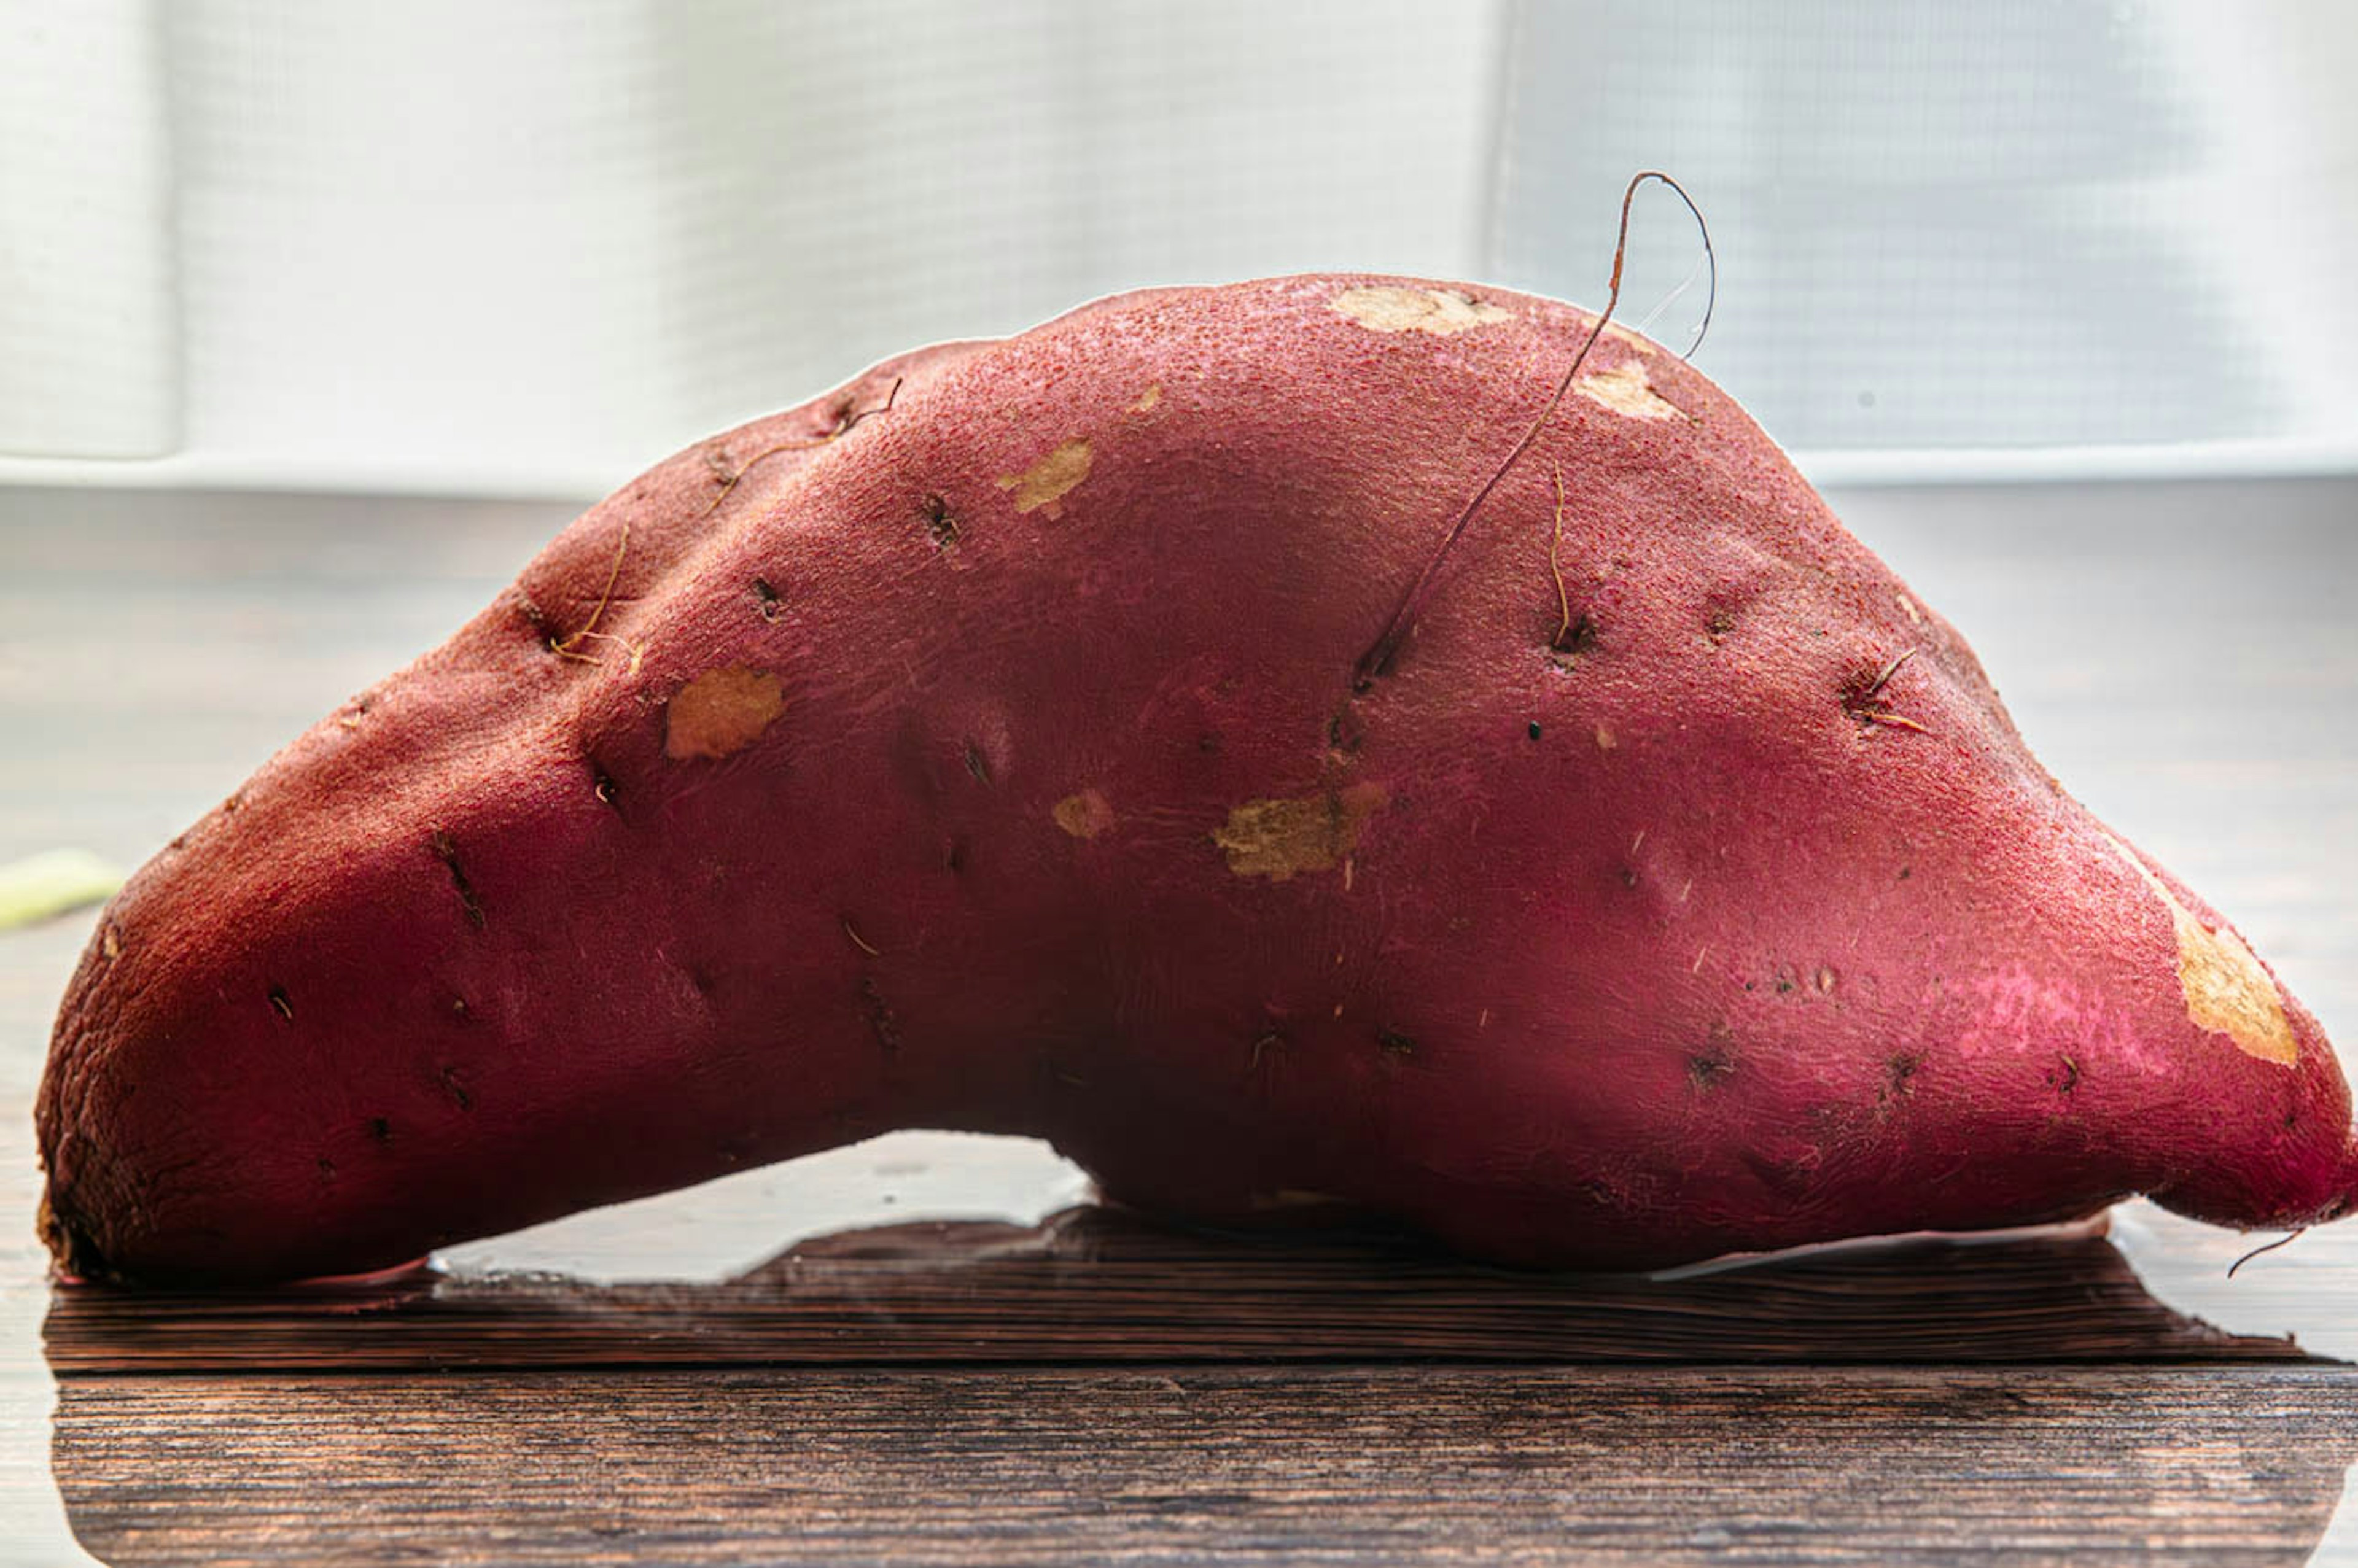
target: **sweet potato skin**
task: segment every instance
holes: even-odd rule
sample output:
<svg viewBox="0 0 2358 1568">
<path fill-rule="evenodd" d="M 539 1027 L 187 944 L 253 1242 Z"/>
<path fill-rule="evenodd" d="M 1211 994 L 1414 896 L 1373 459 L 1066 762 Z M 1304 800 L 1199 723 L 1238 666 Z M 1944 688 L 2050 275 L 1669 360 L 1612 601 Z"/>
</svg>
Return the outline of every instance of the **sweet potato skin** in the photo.
<svg viewBox="0 0 2358 1568">
<path fill-rule="evenodd" d="M 2347 1086 L 2320 1030 L 2198 898 L 2116 841 L 2035 764 L 1964 642 L 1851 537 L 1740 408 L 1660 346 L 1608 330 L 1563 406 L 1453 551 L 1399 659 L 1365 690 L 1351 676 L 1461 504 L 1521 433 L 1593 320 L 1552 301 L 1417 280 L 1336 275 L 1120 297 L 1006 341 L 928 350 L 665 463 L 580 519 L 452 642 L 321 723 L 138 876 L 107 913 L 62 1008 L 38 1108 L 52 1244 L 69 1270 L 144 1279 L 265 1279 L 378 1268 L 448 1243 L 908 1125 L 1044 1135 L 1135 1203 L 1230 1223 L 1338 1204 L 1397 1215 L 1470 1251 L 1511 1261 L 1627 1269 L 1849 1235 L 2057 1218 L 2137 1192 L 2229 1225 L 2294 1224 L 2341 1213 L 2356 1175 Z"/>
</svg>

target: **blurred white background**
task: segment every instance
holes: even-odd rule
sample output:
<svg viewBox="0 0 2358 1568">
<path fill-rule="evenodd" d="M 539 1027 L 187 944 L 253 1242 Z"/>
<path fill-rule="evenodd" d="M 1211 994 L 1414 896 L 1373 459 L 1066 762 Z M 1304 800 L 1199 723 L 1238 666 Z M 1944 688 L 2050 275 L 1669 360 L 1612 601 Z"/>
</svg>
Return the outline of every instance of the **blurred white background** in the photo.
<svg viewBox="0 0 2358 1568">
<path fill-rule="evenodd" d="M 2358 466 L 2358 19 L 2344 0 L 1427 0 L 764 4 L 751 0 L 426 0 L 394 7 L 352 0 L 0 0 L 0 479 L 590 495 L 702 433 L 808 396 L 880 356 L 927 340 L 1006 332 L 1117 289 L 1313 268 L 1366 268 L 1496 281 L 1601 303 L 1621 184 L 1640 166 L 1678 173 L 1711 218 L 1721 265 L 1717 319 L 1699 359 L 1820 477 L 2335 470 Z M 1672 201 L 1642 211 L 1624 311 L 1641 318 L 1691 267 L 1694 232 Z M 1683 343 L 1700 292 L 1677 299 L 1652 330 Z"/>
</svg>

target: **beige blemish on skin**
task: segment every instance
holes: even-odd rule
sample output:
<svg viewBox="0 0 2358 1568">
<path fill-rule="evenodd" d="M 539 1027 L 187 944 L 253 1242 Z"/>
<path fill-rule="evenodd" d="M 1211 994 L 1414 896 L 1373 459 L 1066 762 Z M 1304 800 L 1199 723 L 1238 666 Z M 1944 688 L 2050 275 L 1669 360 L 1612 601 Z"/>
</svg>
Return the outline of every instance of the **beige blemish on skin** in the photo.
<svg viewBox="0 0 2358 1568">
<path fill-rule="evenodd" d="M 1093 839 L 1114 825 L 1115 814 L 1103 795 L 1094 788 L 1087 788 L 1059 800 L 1051 809 L 1051 815 L 1057 827 L 1073 838 L 1085 840 Z"/>
<path fill-rule="evenodd" d="M 1682 411 L 1653 391 L 1643 365 L 1633 362 L 1578 378 L 1574 384 L 1574 391 L 1601 406 L 1629 416 L 1651 420 L 1690 417 Z"/>
<path fill-rule="evenodd" d="M 1162 385 L 1159 382 L 1151 384 L 1132 402 L 1126 406 L 1126 412 L 1141 415 L 1151 413 L 1160 406 L 1163 395 Z"/>
<path fill-rule="evenodd" d="M 1389 791 L 1379 783 L 1360 783 L 1340 790 L 1301 798 L 1254 800 L 1231 809 L 1226 825 L 1209 836 L 1226 854 L 1230 871 L 1239 877 L 1265 876 L 1281 882 L 1300 872 L 1329 871 L 1355 852 L 1364 820 L 1388 802 Z"/>
<path fill-rule="evenodd" d="M 1458 291 L 1384 286 L 1348 288 L 1329 300 L 1330 308 L 1369 330 L 1383 333 L 1422 332 L 1435 335 L 1451 335 L 1513 318 L 1512 313 L 1492 303 L 1476 301 Z"/>
<path fill-rule="evenodd" d="M 1655 351 L 1658 345 L 1639 333 L 1617 322 L 1609 322 L 1604 328 L 1604 336 L 1626 346 L 1641 354 L 1647 354 Z"/>
<path fill-rule="evenodd" d="M 1609 752 L 1616 750 L 1618 742 L 1613 731 L 1608 728 L 1600 724 L 1595 729 L 1595 739 L 1599 751 Z"/>
<path fill-rule="evenodd" d="M 2298 1044 L 2277 989 L 2258 959 L 2230 928 L 2208 926 L 2177 900 L 2169 888 L 2129 848 L 2116 838 L 2111 840 L 2115 852 L 2157 894 L 2170 912 L 2177 937 L 2179 975 L 2190 1019 L 2200 1028 L 2224 1034 L 2248 1055 L 2290 1066 L 2298 1062 Z"/>
<path fill-rule="evenodd" d="M 1077 436 L 1062 443 L 1022 472 L 1000 477 L 995 482 L 999 488 L 1011 492 L 1019 514 L 1043 509 L 1050 520 L 1061 516 L 1060 501 L 1089 475 L 1093 454 L 1089 441 Z"/>
<path fill-rule="evenodd" d="M 670 699 L 666 707 L 665 753 L 674 760 L 725 758 L 751 745 L 784 709 L 784 684 L 773 675 L 741 665 L 708 670 L 694 678 Z"/>
</svg>

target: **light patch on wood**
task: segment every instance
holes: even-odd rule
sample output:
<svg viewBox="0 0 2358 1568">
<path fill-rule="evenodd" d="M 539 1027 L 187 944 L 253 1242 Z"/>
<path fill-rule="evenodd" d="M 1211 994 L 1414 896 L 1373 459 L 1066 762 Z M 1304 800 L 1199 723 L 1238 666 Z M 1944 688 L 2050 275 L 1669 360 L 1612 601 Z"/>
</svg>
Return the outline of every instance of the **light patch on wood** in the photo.
<svg viewBox="0 0 2358 1568">
<path fill-rule="evenodd" d="M 1059 827 L 1073 838 L 1085 840 L 1096 838 L 1114 825 L 1115 814 L 1104 795 L 1094 788 L 1087 788 L 1057 801 L 1051 810 L 1052 817 Z"/>
<path fill-rule="evenodd" d="M 1011 493 L 1019 514 L 1043 509 L 1051 520 L 1061 516 L 1061 500 L 1088 477 L 1093 457 L 1091 444 L 1085 438 L 1076 437 L 1065 441 L 1022 472 L 1000 477 L 996 486 Z"/>
<path fill-rule="evenodd" d="M 2170 912 L 2177 939 L 2179 977 L 2190 1020 L 2201 1029 L 2224 1034 L 2246 1054 L 2288 1066 L 2298 1062 L 2298 1044 L 2277 987 L 2253 952 L 2229 927 L 2210 927 L 2180 903 L 2169 888 L 2127 846 L 2116 838 L 2110 840 L 2116 853 L 2152 890 Z"/>
<path fill-rule="evenodd" d="M 706 671 L 688 682 L 667 704 L 665 753 L 674 760 L 726 758 L 751 745 L 784 709 L 783 685 L 777 676 L 743 666 L 730 666 Z"/>
<path fill-rule="evenodd" d="M 1281 882 L 1300 872 L 1329 871 L 1355 852 L 1364 820 L 1388 802 L 1389 791 L 1379 783 L 1359 783 L 1344 789 L 1300 798 L 1255 800 L 1233 808 L 1225 826 L 1209 836 L 1226 854 L 1230 871 L 1239 877 L 1265 876 Z"/>
<path fill-rule="evenodd" d="M 1160 406 L 1163 395 L 1162 385 L 1159 382 L 1151 384 L 1132 402 L 1126 406 L 1126 412 L 1141 415 L 1151 413 Z"/>
<path fill-rule="evenodd" d="M 1683 411 L 1659 395 L 1651 387 L 1643 364 L 1633 362 L 1578 378 L 1573 387 L 1577 394 L 1613 412 L 1648 420 L 1688 417 Z"/>
<path fill-rule="evenodd" d="M 1495 304 L 1476 301 L 1459 291 L 1383 286 L 1350 288 L 1330 299 L 1330 308 L 1371 331 L 1390 334 L 1414 331 L 1436 335 L 1451 335 L 1513 318 L 1512 313 Z"/>
</svg>

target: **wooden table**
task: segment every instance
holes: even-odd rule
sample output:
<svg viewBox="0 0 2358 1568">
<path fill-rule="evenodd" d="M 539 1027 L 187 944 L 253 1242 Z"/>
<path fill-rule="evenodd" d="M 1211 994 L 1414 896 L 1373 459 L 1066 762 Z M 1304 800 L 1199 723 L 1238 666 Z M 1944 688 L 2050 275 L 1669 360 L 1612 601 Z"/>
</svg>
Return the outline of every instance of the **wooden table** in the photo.
<svg viewBox="0 0 2358 1568">
<path fill-rule="evenodd" d="M 1843 1251 L 1668 1281 L 1535 1278 L 1466 1266 L 1395 1235 L 1279 1247 L 1163 1230 L 1084 1205 L 1070 1173 L 1033 1148 L 908 1136 L 456 1251 L 442 1272 L 341 1289 L 202 1296 L 51 1289 L 28 1228 L 36 1185 L 27 1111 L 55 1000 L 90 925 L 86 916 L 0 936 L 0 1561 L 205 1563 L 1551 1559 L 1608 1563 L 2358 1562 L 2358 1501 L 2337 1512 L 2358 1447 L 2358 1371 L 2315 1353 L 2358 1357 L 2358 1225 L 2321 1231 L 2223 1280 L 2246 1241 L 2132 1206 L 2109 1227 Z M 2335 1033 L 2358 1033 L 2358 481 L 1859 492 L 1834 499 L 1854 527 L 1972 634 L 2043 759 L 2095 807 L 2234 914 Z M 567 516 L 567 505 L 0 490 L 0 860 L 71 843 L 135 863 L 314 716 L 443 635 Z"/>
</svg>

